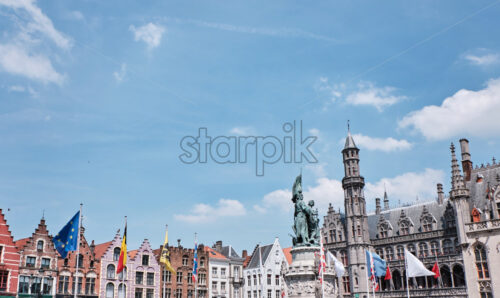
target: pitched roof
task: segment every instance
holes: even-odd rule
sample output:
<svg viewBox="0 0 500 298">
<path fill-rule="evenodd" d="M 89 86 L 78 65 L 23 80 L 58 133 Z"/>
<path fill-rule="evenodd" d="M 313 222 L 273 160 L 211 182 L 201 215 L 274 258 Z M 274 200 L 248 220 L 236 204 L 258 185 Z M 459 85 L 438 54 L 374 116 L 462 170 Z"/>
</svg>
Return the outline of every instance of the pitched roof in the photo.
<svg viewBox="0 0 500 298">
<path fill-rule="evenodd" d="M 18 251 L 22 250 L 26 244 L 27 244 L 29 240 L 30 242 L 30 237 L 25 237 L 27 238 L 23 238 L 15 241 L 15 246 L 16 246 Z"/>
<path fill-rule="evenodd" d="M 344 149 L 353 148 L 357 148 L 350 132 L 349 130 L 348 135 L 346 138 Z"/>
<path fill-rule="evenodd" d="M 207 246 L 204 246 L 204 250 L 205 252 L 209 252 L 209 258 L 225 260 L 227 260 L 227 258 L 222 254 Z"/>
<path fill-rule="evenodd" d="M 287 247 L 289 248 L 283 248 L 283 252 L 287 261 L 289 265 L 292 263 L 292 258 L 291 251 L 292 247 Z"/>
<path fill-rule="evenodd" d="M 492 211 L 491 201 L 487 200 L 487 191 L 488 187 L 494 187 L 500 183 L 500 164 L 496 162 L 496 164 L 488 166 L 484 166 L 476 168 L 472 171 L 471 180 L 466 182 L 466 186 L 470 191 L 470 197 L 471 201 L 469 205 L 470 209 L 471 212 L 473 208 L 477 208 L 483 211 L 489 208 Z M 478 182 L 478 176 L 483 176 L 482 182 Z"/>
<path fill-rule="evenodd" d="M 232 246 L 224 246 L 223 248 L 222 246 L 221 253 L 226 257 L 232 259 L 242 259 L 234 249 Z"/>
<path fill-rule="evenodd" d="M 244 259 L 243 266 L 245 268 L 247 268 L 248 265 L 252 257 L 253 256 L 248 256 Z"/>
<path fill-rule="evenodd" d="M 104 254 L 105 253 L 112 242 L 113 241 L 110 241 L 95 245 L 94 252 L 96 260 L 97 259 L 101 259 Z"/>
<path fill-rule="evenodd" d="M 406 217 L 410 219 L 414 225 L 414 231 L 418 233 L 421 229 L 421 225 L 420 218 L 423 212 L 424 207 L 427 208 L 428 212 L 434 216 L 437 221 L 438 229 L 444 229 L 444 215 L 447 205 L 448 199 L 446 199 L 441 205 L 436 201 L 429 201 L 418 204 L 381 211 L 379 215 L 372 213 L 368 214 L 368 222 L 370 239 L 378 239 L 378 224 L 381 216 L 390 222 L 393 228 L 393 235 L 398 236 L 399 227 L 398 223 L 401 216 L 401 212 L 404 211 Z"/>
<path fill-rule="evenodd" d="M 260 260 L 260 256 L 262 256 L 262 266 L 266 261 L 273 247 L 273 243 L 269 245 L 263 246 L 256 245 L 258 246 L 255 248 L 250 261 L 247 267 L 248 268 L 256 268 L 260 267 L 261 262 Z"/>
<path fill-rule="evenodd" d="M 130 260 L 134 259 L 138 252 L 138 249 L 130 251 L 128 251 L 127 254 L 129 258 L 130 259 L 132 259 Z"/>
</svg>

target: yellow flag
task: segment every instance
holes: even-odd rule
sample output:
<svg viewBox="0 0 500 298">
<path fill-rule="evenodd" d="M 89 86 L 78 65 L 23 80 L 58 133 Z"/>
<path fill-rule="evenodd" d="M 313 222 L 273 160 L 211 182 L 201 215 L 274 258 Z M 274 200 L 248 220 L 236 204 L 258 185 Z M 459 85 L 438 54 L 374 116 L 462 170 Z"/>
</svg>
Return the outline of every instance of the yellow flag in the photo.
<svg viewBox="0 0 500 298">
<path fill-rule="evenodd" d="M 161 253 L 160 262 L 164 264 L 167 270 L 171 272 L 172 274 L 176 274 L 175 270 L 173 268 L 170 263 L 170 257 L 168 249 L 168 230 L 167 230 L 165 235 L 165 239 L 163 247 Z"/>
</svg>

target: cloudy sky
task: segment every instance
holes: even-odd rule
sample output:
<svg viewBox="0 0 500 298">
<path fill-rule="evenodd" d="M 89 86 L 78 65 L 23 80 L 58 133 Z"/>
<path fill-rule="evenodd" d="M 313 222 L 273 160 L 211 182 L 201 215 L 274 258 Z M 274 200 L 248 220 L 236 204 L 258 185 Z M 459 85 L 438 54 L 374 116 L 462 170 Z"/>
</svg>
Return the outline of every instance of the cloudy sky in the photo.
<svg viewBox="0 0 500 298">
<path fill-rule="evenodd" d="M 469 138 L 474 164 L 490 163 L 500 143 L 500 5 L 499 1 L 313 1 L 147 1 L 0 0 L 0 201 L 16 239 L 30 235 L 44 212 L 50 231 L 55 234 L 83 202 L 87 237 L 98 242 L 109 241 L 123 224 L 123 216 L 128 215 L 129 246 L 136 247 L 147 237 L 155 246 L 161 244 L 165 225 L 169 225 L 171 240 L 182 239 L 183 245 L 191 247 L 195 231 L 206 245 L 221 239 L 239 249 L 252 249 L 258 242 L 269 243 L 279 236 L 284 246 L 289 246 L 292 220 L 290 190 L 295 177 L 302 169 L 306 199 L 314 199 L 323 216 L 329 203 L 343 209 L 341 152 L 348 119 L 361 155 L 361 172 L 367 182 L 365 191 L 369 210 L 373 210 L 375 197 L 382 196 L 385 184 L 392 205 L 436 199 L 436 183 L 441 182 L 449 192 L 450 155 L 449 145 L 463 137 Z M 254 154 L 242 163 L 181 163 L 180 141 L 186 136 L 197 136 L 199 127 L 205 127 L 210 136 L 273 136 L 284 139 L 283 123 L 302 121 L 304 136 L 318 136 L 311 148 L 318 163 L 285 163 L 283 159 L 265 166 L 265 175 L 256 177 Z"/>
</svg>

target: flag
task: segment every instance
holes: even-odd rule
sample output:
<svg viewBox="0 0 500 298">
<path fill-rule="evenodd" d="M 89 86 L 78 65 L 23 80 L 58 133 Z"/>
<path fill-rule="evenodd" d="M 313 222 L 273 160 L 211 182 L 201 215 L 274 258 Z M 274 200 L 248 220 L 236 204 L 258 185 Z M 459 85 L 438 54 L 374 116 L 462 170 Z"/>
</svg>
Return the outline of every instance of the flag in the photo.
<svg viewBox="0 0 500 298">
<path fill-rule="evenodd" d="M 405 249 L 405 260 L 407 269 L 408 277 L 429 276 L 433 276 L 436 274 L 433 272 L 428 270 L 420 260 L 410 252 L 409 251 Z"/>
<path fill-rule="evenodd" d="M 343 264 L 329 251 L 328 250 L 327 255 L 328 266 L 331 266 L 332 261 L 335 269 L 335 271 L 338 277 L 339 277 L 343 276 L 345 272 L 345 268 Z"/>
<path fill-rule="evenodd" d="M 392 278 L 391 272 L 388 264 L 386 271 L 385 277 L 384 280 L 391 280 Z"/>
<path fill-rule="evenodd" d="M 59 232 L 53 239 L 54 244 L 57 250 L 63 259 L 66 258 L 69 251 L 76 251 L 78 248 L 78 240 L 79 234 L 78 236 L 80 216 L 80 210 L 70 220 Z"/>
<path fill-rule="evenodd" d="M 373 254 L 370 251 L 366 250 L 367 258 L 367 269 L 369 266 L 370 270 L 368 271 L 368 275 L 372 283 L 372 285 L 375 291 L 378 291 L 379 289 L 379 285 L 376 278 L 377 275 L 375 261 Z"/>
<path fill-rule="evenodd" d="M 437 279 L 440 277 L 440 269 L 437 261 L 436 261 L 431 271 L 435 274 L 434 278 Z"/>
<path fill-rule="evenodd" d="M 193 266 L 192 279 L 194 283 L 196 283 L 198 271 L 198 265 L 197 248 L 197 243 L 195 243 L 194 252 Z"/>
<path fill-rule="evenodd" d="M 323 283 L 324 271 L 325 273 L 326 267 L 325 256 L 323 244 L 322 238 L 320 236 L 320 255 L 319 270 L 318 274 L 319 274 L 320 283 Z"/>
<path fill-rule="evenodd" d="M 170 258 L 168 248 L 168 231 L 167 229 L 165 236 L 164 244 L 162 248 L 160 260 L 160 263 L 163 263 L 168 271 L 169 271 L 173 274 L 177 274 L 176 273 L 173 267 L 171 266 L 169 258 Z"/>
<path fill-rule="evenodd" d="M 117 269 L 116 273 L 118 274 L 122 272 L 124 269 L 126 265 L 127 257 L 127 246 L 126 242 L 127 232 L 127 226 L 125 223 L 125 227 L 122 241 L 121 245 L 120 254 L 118 262 Z"/>
<path fill-rule="evenodd" d="M 386 270 L 387 265 L 385 260 L 384 260 L 377 254 L 366 250 L 367 266 L 369 268 L 373 267 L 373 274 L 377 277 L 385 276 Z M 372 273 L 370 269 L 368 277 L 371 277 Z"/>
</svg>

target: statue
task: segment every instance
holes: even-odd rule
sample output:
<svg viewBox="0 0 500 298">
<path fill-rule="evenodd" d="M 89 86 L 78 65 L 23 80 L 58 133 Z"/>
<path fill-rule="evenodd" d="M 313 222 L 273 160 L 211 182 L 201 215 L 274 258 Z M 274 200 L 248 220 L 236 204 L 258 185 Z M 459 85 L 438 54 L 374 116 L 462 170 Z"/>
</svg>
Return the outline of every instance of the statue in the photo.
<svg viewBox="0 0 500 298">
<path fill-rule="evenodd" d="M 292 236 L 293 247 L 310 246 L 319 246 L 319 234 L 320 236 L 318 210 L 313 210 L 314 200 L 309 201 L 309 205 L 306 205 L 303 199 L 302 188 L 302 177 L 300 174 L 295 180 L 292 190 L 292 200 L 295 209 L 294 214 L 294 221 L 293 230 L 295 234 L 295 237 Z"/>
</svg>

